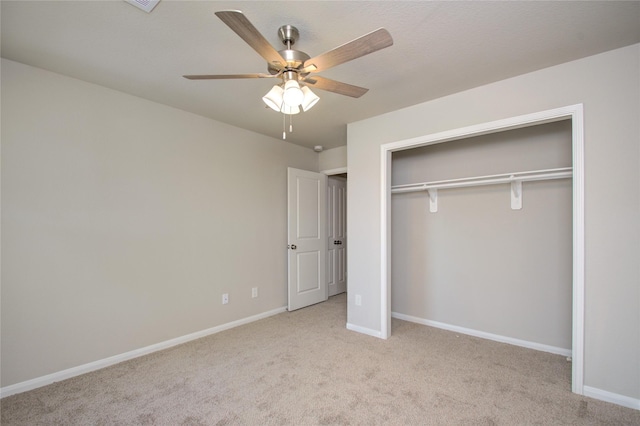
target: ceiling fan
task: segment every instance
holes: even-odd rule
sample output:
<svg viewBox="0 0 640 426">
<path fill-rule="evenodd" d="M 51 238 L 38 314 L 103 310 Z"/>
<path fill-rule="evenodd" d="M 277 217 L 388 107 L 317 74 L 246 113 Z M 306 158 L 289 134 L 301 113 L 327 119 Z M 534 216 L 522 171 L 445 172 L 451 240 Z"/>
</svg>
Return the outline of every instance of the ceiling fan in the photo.
<svg viewBox="0 0 640 426">
<path fill-rule="evenodd" d="M 278 52 L 251 23 L 241 11 L 229 10 L 215 13 L 224 23 L 266 60 L 268 73 L 208 75 L 184 75 L 185 78 L 192 80 L 261 78 L 277 78 L 281 80 L 263 99 L 267 105 L 277 111 L 290 115 L 300 112 L 301 107 L 305 112 L 320 99 L 308 89 L 311 87 L 357 98 L 365 94 L 368 89 L 322 77 L 314 74 L 387 47 L 394 43 L 387 29 L 381 28 L 312 58 L 306 53 L 292 48 L 299 37 L 299 30 L 291 25 L 281 26 L 278 31 L 279 38 L 286 48 Z"/>
</svg>

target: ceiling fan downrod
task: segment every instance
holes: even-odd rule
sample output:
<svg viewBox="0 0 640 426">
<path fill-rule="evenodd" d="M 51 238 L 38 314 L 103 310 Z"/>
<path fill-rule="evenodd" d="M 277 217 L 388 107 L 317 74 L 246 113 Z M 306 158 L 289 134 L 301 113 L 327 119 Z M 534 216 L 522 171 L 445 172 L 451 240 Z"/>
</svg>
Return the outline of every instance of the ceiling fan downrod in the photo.
<svg viewBox="0 0 640 426">
<path fill-rule="evenodd" d="M 309 55 L 304 52 L 292 49 L 292 47 L 299 38 L 299 32 L 297 28 L 291 25 L 283 25 L 278 30 L 278 37 L 284 45 L 285 49 L 277 51 L 285 62 L 284 68 L 279 64 L 268 63 L 268 70 L 270 74 L 275 75 L 281 72 L 293 71 L 298 74 L 303 65 L 310 57 Z M 301 75 L 306 76 L 308 72 Z"/>
</svg>

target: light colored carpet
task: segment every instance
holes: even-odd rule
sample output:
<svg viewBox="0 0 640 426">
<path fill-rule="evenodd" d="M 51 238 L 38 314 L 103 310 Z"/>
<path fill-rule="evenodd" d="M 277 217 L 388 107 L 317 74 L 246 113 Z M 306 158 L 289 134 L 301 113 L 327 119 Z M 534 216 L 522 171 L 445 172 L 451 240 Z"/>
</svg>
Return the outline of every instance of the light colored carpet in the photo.
<svg viewBox="0 0 640 426">
<path fill-rule="evenodd" d="M 533 424 L 556 425 L 640 425 L 640 411 L 634 410 L 576 395 L 570 392 L 571 365 L 564 357 L 516 347 L 397 320 L 393 320 L 393 336 L 385 341 L 346 330 L 346 295 L 339 295 L 324 303 L 289 313 L 285 313 L 46 387 L 1 399 L 1 420 L 3 425 L 231 425 L 315 425 L 319 424 L 460 425 L 516 425 Z"/>
</svg>

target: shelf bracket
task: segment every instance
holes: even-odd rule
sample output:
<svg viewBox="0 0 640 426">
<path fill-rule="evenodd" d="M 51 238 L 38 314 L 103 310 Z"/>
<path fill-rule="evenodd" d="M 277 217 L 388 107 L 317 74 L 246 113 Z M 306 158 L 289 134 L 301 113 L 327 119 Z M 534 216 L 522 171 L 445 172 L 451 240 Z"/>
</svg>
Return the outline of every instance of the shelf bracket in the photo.
<svg viewBox="0 0 640 426">
<path fill-rule="evenodd" d="M 522 210 L 522 181 L 518 180 L 513 180 L 511 183 L 511 210 Z"/>
<path fill-rule="evenodd" d="M 429 210 L 432 214 L 438 211 L 438 200 L 437 189 L 433 188 L 435 189 L 429 189 L 427 190 L 429 197 Z"/>
</svg>

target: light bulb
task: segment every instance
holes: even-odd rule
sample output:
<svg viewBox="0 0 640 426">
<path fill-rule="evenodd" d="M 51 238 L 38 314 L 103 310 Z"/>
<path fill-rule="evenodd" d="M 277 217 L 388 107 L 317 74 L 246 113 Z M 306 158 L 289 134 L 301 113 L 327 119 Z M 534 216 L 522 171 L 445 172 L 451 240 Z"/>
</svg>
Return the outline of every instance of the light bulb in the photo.
<svg viewBox="0 0 640 426">
<path fill-rule="evenodd" d="M 291 107 L 295 106 L 299 106 L 302 102 L 304 98 L 304 94 L 296 80 L 289 80 L 285 82 L 284 89 L 283 100 L 286 105 Z"/>
</svg>

